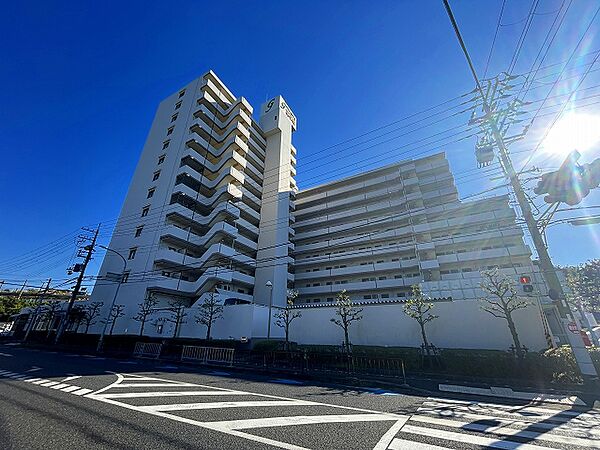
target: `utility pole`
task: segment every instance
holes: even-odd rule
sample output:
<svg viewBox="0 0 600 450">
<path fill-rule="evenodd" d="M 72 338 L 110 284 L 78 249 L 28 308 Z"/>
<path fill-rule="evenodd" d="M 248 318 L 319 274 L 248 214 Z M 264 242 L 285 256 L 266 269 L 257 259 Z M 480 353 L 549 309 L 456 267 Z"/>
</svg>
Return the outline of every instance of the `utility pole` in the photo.
<svg viewBox="0 0 600 450">
<path fill-rule="evenodd" d="M 43 295 L 49 290 L 51 279 L 49 278 L 45 286 L 40 287 L 40 290 L 37 297 L 37 303 L 36 307 L 31 316 L 23 342 L 27 342 L 29 337 L 30 333 L 33 329 L 37 320 L 37 319 L 43 298 Z"/>
<path fill-rule="evenodd" d="M 87 252 L 85 255 L 84 260 L 80 267 L 80 272 L 73 290 L 63 319 L 60 323 L 55 339 L 55 345 L 58 344 L 64 332 L 74 303 L 79 293 L 86 269 L 88 264 L 91 259 L 99 232 L 100 228 L 100 225 L 97 226 L 90 244 L 84 247 Z"/>
<path fill-rule="evenodd" d="M 20 290 L 18 295 L 17 300 L 20 300 L 21 298 L 27 283 L 27 280 L 25 280 Z"/>
<path fill-rule="evenodd" d="M 562 318 L 563 331 L 569 341 L 581 372 L 585 380 L 589 382 L 590 380 L 598 377 L 595 367 L 579 333 L 575 334 L 566 330 L 568 322 L 572 321 L 572 314 L 565 298 L 566 298 L 545 244 L 532 213 L 531 207 L 522 187 L 509 155 L 502 135 L 499 130 L 496 121 L 469 55 L 454 16 L 447 0 L 443 0 L 444 5 L 451 22 L 460 45 L 467 60 L 470 70 L 475 81 L 477 90 L 481 96 L 483 109 L 487 118 L 487 122 L 499 152 L 500 161 L 517 200 L 538 255 L 542 274 L 549 288 L 549 295 L 556 305 Z"/>
</svg>

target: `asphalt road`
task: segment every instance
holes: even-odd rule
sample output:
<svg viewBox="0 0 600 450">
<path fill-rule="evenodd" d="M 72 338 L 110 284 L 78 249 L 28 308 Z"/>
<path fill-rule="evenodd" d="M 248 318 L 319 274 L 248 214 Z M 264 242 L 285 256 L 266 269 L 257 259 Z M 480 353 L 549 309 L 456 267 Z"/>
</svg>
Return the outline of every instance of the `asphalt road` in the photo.
<svg viewBox="0 0 600 450">
<path fill-rule="evenodd" d="M 536 450 L 551 448 L 579 449 L 600 448 L 600 411 L 582 407 L 520 404 L 503 400 L 420 394 L 412 395 L 373 388 L 355 388 L 332 385 L 317 385 L 308 382 L 249 373 L 241 375 L 227 370 L 193 369 L 149 361 L 129 361 L 59 353 L 23 348 L 17 345 L 0 345 L 0 449 L 80 449 L 84 448 L 129 449 L 175 449 L 188 448 L 211 449 L 411 449 L 422 450 L 491 448 Z"/>
</svg>

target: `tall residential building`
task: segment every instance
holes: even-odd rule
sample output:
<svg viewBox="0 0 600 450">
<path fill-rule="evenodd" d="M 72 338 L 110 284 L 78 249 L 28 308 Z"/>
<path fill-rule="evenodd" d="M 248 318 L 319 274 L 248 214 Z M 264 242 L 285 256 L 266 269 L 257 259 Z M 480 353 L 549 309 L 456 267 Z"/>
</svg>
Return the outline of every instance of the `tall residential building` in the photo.
<svg viewBox="0 0 600 450">
<path fill-rule="evenodd" d="M 150 335 L 202 337 L 204 330 L 193 320 L 203 299 L 215 292 L 226 306 L 223 319 L 213 326 L 214 337 L 226 339 L 281 337 L 283 331 L 270 318 L 274 308 L 286 306 L 288 288 L 298 289 L 297 307 L 311 308 L 312 323 L 303 318 L 299 329 L 314 342 L 328 342 L 327 331 L 319 321 L 329 325 L 336 294 L 345 289 L 354 301 L 379 305 L 404 302 L 414 284 L 420 284 L 428 295 L 449 300 L 473 300 L 480 297 L 480 270 L 497 266 L 513 277 L 534 272 L 530 252 L 506 195 L 468 202 L 460 201 L 450 168 L 443 153 L 397 163 L 298 192 L 294 178 L 296 174 L 296 151 L 291 142 L 298 120 L 280 95 L 262 104 L 258 120 L 253 119 L 253 107 L 242 97 L 237 97 L 210 71 L 160 102 L 90 300 L 104 302 L 103 318 L 107 316 L 124 263 L 114 252 L 124 256 L 127 265 L 115 303 L 125 305 L 125 315 L 114 329 L 116 333 L 138 333 L 140 328 L 133 320 L 142 301 L 150 295 L 160 302 L 145 332 Z M 444 309 L 479 320 L 480 308 L 474 301 Z M 187 308 L 187 326 L 174 326 L 170 308 Z M 364 320 L 361 340 L 372 336 L 369 320 Z M 391 335 L 375 341 L 398 345 Z"/>
<path fill-rule="evenodd" d="M 100 278 L 93 291 L 92 301 L 103 301 L 107 309 L 115 290 L 115 283 L 107 282 L 123 271 L 123 263 L 113 252 L 119 252 L 127 261 L 124 280 L 115 303 L 126 305 L 126 314 L 131 317 L 145 297 L 152 294 L 165 306 L 174 301 L 187 308 L 208 292 L 217 292 L 221 297 L 262 304 L 285 299 L 286 290 L 293 284 L 291 243 L 293 199 L 295 195 L 295 150 L 290 141 L 296 128 L 296 118 L 282 97 L 278 96 L 263 105 L 258 123 L 252 118 L 253 108 L 244 97 L 236 97 L 211 70 L 171 95 L 160 103 L 123 206 L 99 274 Z"/>
<path fill-rule="evenodd" d="M 443 152 L 421 159 L 405 161 L 301 191 L 297 194 L 295 231 L 296 287 L 300 294 L 298 303 L 321 303 L 334 302 L 336 293 L 344 288 L 355 302 L 401 301 L 410 295 L 412 285 L 419 284 L 431 296 L 458 299 L 475 299 L 479 297 L 480 270 L 498 267 L 515 276 L 520 273 L 532 273 L 531 252 L 523 240 L 523 232 L 515 222 L 515 216 L 506 196 L 467 202 L 460 201 L 448 163 Z"/>
</svg>

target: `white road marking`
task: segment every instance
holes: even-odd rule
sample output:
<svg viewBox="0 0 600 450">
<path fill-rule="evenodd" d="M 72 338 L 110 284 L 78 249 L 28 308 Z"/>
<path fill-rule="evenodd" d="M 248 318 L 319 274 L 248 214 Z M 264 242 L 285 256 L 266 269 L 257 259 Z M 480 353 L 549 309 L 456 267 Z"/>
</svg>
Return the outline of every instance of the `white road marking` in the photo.
<svg viewBox="0 0 600 450">
<path fill-rule="evenodd" d="M 412 416 L 410 420 L 425 423 L 463 429 L 463 430 L 474 431 L 482 433 L 493 434 L 510 437 L 519 437 L 534 440 L 540 439 L 563 445 L 576 445 L 586 447 L 598 448 L 597 443 L 589 439 L 584 439 L 571 436 L 564 436 L 553 433 L 539 432 L 510 428 L 504 424 L 500 426 L 488 425 L 480 423 L 474 423 L 470 421 L 462 421 L 445 419 L 423 416 Z"/>
<path fill-rule="evenodd" d="M 59 384 L 59 382 L 55 381 L 50 381 L 46 383 L 42 383 L 39 385 L 46 387 L 50 387 Z"/>
<path fill-rule="evenodd" d="M 13 355 L 12 354 L 4 353 L 0 353 L 0 356 L 7 357 L 13 357 Z"/>
<path fill-rule="evenodd" d="M 214 409 L 236 408 L 249 407 L 267 407 L 290 406 L 313 406 L 316 404 L 310 401 L 294 400 L 270 400 L 266 401 L 250 401 L 228 402 L 207 402 L 195 403 L 169 404 L 145 406 L 139 406 L 140 410 L 144 412 L 165 411 L 178 411 L 191 410 Z"/>
<path fill-rule="evenodd" d="M 67 377 L 62 380 L 63 382 L 70 381 L 76 379 L 81 378 L 81 376 L 76 375 L 72 375 Z"/>
<path fill-rule="evenodd" d="M 78 386 L 70 386 L 66 388 L 62 388 L 61 391 L 66 392 L 70 392 L 68 393 L 75 391 L 79 389 L 82 389 Z"/>
<path fill-rule="evenodd" d="M 326 423 L 341 423 L 362 422 L 385 421 L 397 421 L 399 416 L 392 414 L 378 413 L 380 414 L 371 413 L 373 414 L 354 414 L 332 415 L 298 416 L 289 416 L 270 418 L 247 419 L 211 422 L 204 422 L 214 427 L 221 428 L 224 430 L 239 430 L 257 428 L 279 427 L 297 425 L 321 424 Z"/>
<path fill-rule="evenodd" d="M 217 396 L 240 395 L 249 395 L 245 392 L 239 391 L 216 391 L 168 391 L 130 392 L 124 393 L 102 394 L 97 394 L 97 396 L 116 399 L 121 398 L 140 398 L 163 397 L 188 396 Z"/>
<path fill-rule="evenodd" d="M 588 420 L 592 420 L 596 421 L 600 419 L 599 415 L 580 412 L 555 410 L 551 412 L 541 413 L 540 409 L 535 407 L 528 407 L 516 409 L 504 407 L 507 405 L 499 405 L 495 408 L 489 406 L 480 408 L 478 404 L 470 405 L 450 405 L 438 402 L 424 402 L 422 407 L 417 410 L 420 412 L 439 412 L 443 415 L 455 411 L 481 414 L 498 413 L 508 417 L 523 420 L 535 421 L 543 419 L 543 420 L 561 423 L 573 423 L 574 419 Z"/>
<path fill-rule="evenodd" d="M 35 384 L 39 385 L 43 383 L 45 383 L 51 381 L 46 379 L 42 379 L 38 381 L 34 381 L 33 384 Z"/>
<path fill-rule="evenodd" d="M 439 439 L 447 440 L 481 446 L 506 450 L 511 450 L 515 449 L 524 450 L 551 450 L 551 448 L 542 446 L 520 443 L 520 442 L 500 440 L 496 438 L 492 438 L 453 432 L 427 427 L 420 427 L 409 425 L 405 425 L 402 430 L 403 433 L 408 433 L 427 436 Z"/>
<path fill-rule="evenodd" d="M 186 383 L 176 384 L 166 383 L 131 383 L 127 384 L 121 384 L 117 387 L 123 388 L 148 387 L 169 387 L 173 386 L 177 387 L 182 386 L 192 387 L 197 385 Z"/>
<path fill-rule="evenodd" d="M 42 370 L 42 368 L 35 366 L 32 367 L 32 368 L 26 371 L 27 373 L 28 371 L 28 373 L 37 371 Z"/>
<path fill-rule="evenodd" d="M 29 382 L 34 382 L 42 379 L 38 378 L 32 378 L 24 381 Z"/>
<path fill-rule="evenodd" d="M 114 374 L 118 377 L 115 382 L 85 396 L 88 398 L 131 410 L 148 414 L 217 431 L 234 436 L 288 450 L 308 450 L 299 446 L 243 432 L 239 429 L 260 427 L 283 426 L 298 424 L 309 424 L 355 422 L 394 421 L 394 427 L 398 426 L 398 422 L 408 420 L 408 416 L 353 407 L 305 401 L 259 393 L 229 390 L 229 389 L 197 384 L 175 382 L 158 378 L 144 377 L 131 374 Z M 230 407 L 255 406 L 287 406 L 291 405 L 324 406 L 354 412 L 354 414 L 311 416 L 277 417 L 273 418 L 214 422 L 203 422 L 164 412 L 168 410 L 177 411 L 192 408 L 223 408 L 226 404 Z M 175 405 L 137 406 L 115 400 L 117 398 L 134 398 L 139 395 L 145 396 L 150 393 L 138 393 L 126 392 L 113 394 L 106 392 L 114 388 L 129 387 L 139 387 L 150 384 L 154 387 L 175 387 L 184 386 L 208 389 L 200 395 L 214 395 L 214 392 L 222 392 L 222 395 L 244 395 L 267 398 L 269 401 L 194 403 Z M 124 383 L 125 379 L 135 378 L 143 381 L 140 383 Z M 147 383 L 144 381 L 154 381 L 158 383 Z"/>
<path fill-rule="evenodd" d="M 387 447 L 391 450 L 448 450 L 448 448 L 419 442 L 400 439 L 394 438 L 389 447 Z"/>
<path fill-rule="evenodd" d="M 386 450 L 395 436 L 401 429 L 409 419 L 406 417 L 399 420 L 391 427 L 388 430 L 380 439 L 373 449 L 374 450 Z"/>
<path fill-rule="evenodd" d="M 51 387 L 51 389 L 59 390 L 70 386 L 69 384 L 61 383 Z"/>
<path fill-rule="evenodd" d="M 93 389 L 81 388 L 78 390 L 76 390 L 71 393 L 79 396 L 87 394 L 93 391 L 91 390 Z"/>
</svg>

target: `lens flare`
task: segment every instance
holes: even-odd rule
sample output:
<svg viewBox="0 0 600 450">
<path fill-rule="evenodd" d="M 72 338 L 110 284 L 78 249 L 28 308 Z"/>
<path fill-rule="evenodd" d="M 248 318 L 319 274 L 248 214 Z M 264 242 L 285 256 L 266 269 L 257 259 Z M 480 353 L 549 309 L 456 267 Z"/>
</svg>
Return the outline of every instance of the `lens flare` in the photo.
<svg viewBox="0 0 600 450">
<path fill-rule="evenodd" d="M 555 124 L 544 141 L 543 146 L 544 150 L 548 153 L 566 155 L 572 151 L 576 150 L 583 152 L 591 148 L 600 141 L 600 116 L 588 114 L 574 113 L 569 113 Z"/>
</svg>

